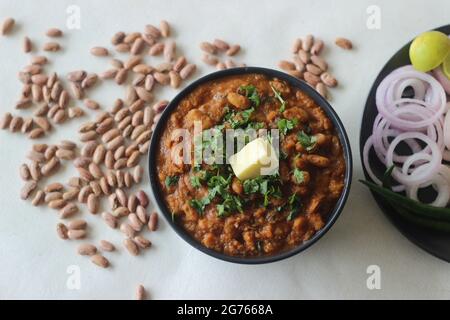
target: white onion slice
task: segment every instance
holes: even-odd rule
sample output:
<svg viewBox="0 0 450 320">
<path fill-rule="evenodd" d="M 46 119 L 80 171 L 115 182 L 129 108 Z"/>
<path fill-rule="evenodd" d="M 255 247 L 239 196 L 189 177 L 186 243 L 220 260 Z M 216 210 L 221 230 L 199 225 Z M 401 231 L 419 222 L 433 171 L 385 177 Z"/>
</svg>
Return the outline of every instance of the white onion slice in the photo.
<svg viewBox="0 0 450 320">
<path fill-rule="evenodd" d="M 450 197 L 450 189 L 448 181 L 440 175 L 436 175 L 426 184 L 420 187 L 427 187 L 431 185 L 433 186 L 437 193 L 437 196 L 433 202 L 429 203 L 429 205 L 437 207 L 444 207 L 448 204 Z M 414 185 L 407 188 L 406 192 L 408 197 L 414 200 L 419 201 L 418 196 L 419 185 Z"/>
<path fill-rule="evenodd" d="M 387 76 L 380 84 L 376 93 L 376 103 L 379 113 L 381 114 L 395 126 L 402 129 L 415 129 L 428 126 L 438 120 L 444 113 L 446 105 L 446 100 L 445 91 L 437 80 L 433 77 L 427 74 L 416 71 L 410 66 L 406 66 L 396 70 Z M 425 95 L 425 99 L 406 99 L 397 97 L 400 93 L 395 90 L 396 86 L 406 79 L 421 81 L 424 83 L 424 87 L 429 86 Z M 393 113 L 396 108 L 403 107 L 407 104 L 413 104 L 417 106 L 434 112 L 430 118 L 419 121 L 410 121 L 396 117 Z M 419 94 L 414 96 L 420 97 Z"/>
<path fill-rule="evenodd" d="M 402 129 L 406 130 L 413 129 L 420 129 L 428 126 L 439 120 L 439 119 L 443 114 L 445 110 L 445 104 L 443 105 L 444 107 L 436 111 L 432 108 L 430 103 L 421 100 L 407 99 L 399 99 L 389 104 L 390 108 L 379 109 L 380 114 L 381 114 L 396 127 Z M 431 110 L 431 116 L 425 119 L 417 121 L 416 119 L 405 119 L 396 115 L 394 111 L 397 108 L 416 108 L 423 109 L 422 113 L 423 112 L 427 112 L 425 109 Z"/>
<path fill-rule="evenodd" d="M 411 169 L 411 167 L 415 164 L 413 163 L 419 162 L 419 165 L 424 165 L 423 161 L 429 162 L 432 158 L 430 154 L 423 152 L 419 152 L 421 153 L 416 153 L 408 157 L 408 159 L 403 163 L 402 168 L 402 173 L 406 175 L 406 174 L 410 174 L 419 166 L 415 165 L 415 168 Z"/>
<path fill-rule="evenodd" d="M 383 182 L 374 174 L 369 161 L 369 154 L 372 146 L 379 161 L 389 168 L 393 165 L 392 177 L 398 184 L 391 189 L 396 192 L 406 191 L 409 197 L 417 200 L 417 194 L 420 188 L 431 186 L 437 191 L 437 196 L 430 205 L 443 207 L 447 205 L 450 199 L 450 167 L 442 164 L 443 159 L 450 161 L 450 101 L 448 104 L 443 86 L 431 75 L 417 71 L 412 66 L 408 65 L 395 70 L 381 81 L 376 93 L 376 103 L 379 114 L 375 118 L 372 130 L 372 134 L 366 142 L 363 149 L 363 163 L 370 178 L 380 186 Z M 408 155 L 400 154 L 395 151 L 400 143 L 408 147 Z M 404 92 L 410 86 L 414 91 L 412 97 L 403 98 Z"/>
<path fill-rule="evenodd" d="M 420 185 L 415 185 L 411 186 L 406 189 L 407 196 L 414 200 L 419 201 L 418 196 L 418 190 L 421 188 L 425 188 L 431 185 L 437 193 L 435 200 L 429 204 L 433 206 L 440 207 L 444 207 L 448 205 L 450 198 L 450 168 L 445 165 L 441 165 L 439 170 L 436 175 L 426 182 Z M 424 170 L 428 166 L 425 165 L 417 169 L 416 173 Z"/>
<path fill-rule="evenodd" d="M 389 146 L 388 137 L 394 137 L 404 131 L 396 129 L 391 129 L 392 124 L 390 123 L 379 114 L 374 121 L 373 132 L 373 145 L 376 153 L 381 162 L 385 164 L 385 155 Z M 444 150 L 442 134 L 442 128 L 440 122 L 437 122 L 427 127 L 426 131 L 431 140 L 435 141 L 442 150 Z M 415 114 L 422 118 L 426 118 L 430 114 L 426 113 L 422 113 L 414 108 L 401 108 L 394 111 L 394 114 L 402 116 L 407 113 Z M 423 150 L 417 142 L 413 139 L 404 140 L 409 147 L 413 154 L 422 151 L 430 153 L 430 147 L 426 146 Z M 409 156 L 401 156 L 394 153 L 392 161 L 402 163 Z"/>
<path fill-rule="evenodd" d="M 373 145 L 372 142 L 373 137 L 371 135 L 366 141 L 366 142 L 363 148 L 363 163 L 367 173 L 374 183 L 379 184 L 377 185 L 382 185 L 382 181 L 376 176 L 372 170 L 369 160 L 369 152 Z M 405 186 L 403 185 L 397 185 L 392 187 L 392 190 L 396 192 L 401 192 L 405 190 Z"/>
<path fill-rule="evenodd" d="M 429 86 L 425 85 L 423 81 L 416 79 L 409 78 L 407 79 L 403 79 L 398 82 L 393 86 L 389 88 L 388 96 L 391 93 L 395 100 L 401 99 L 403 94 L 403 93 L 407 87 L 412 87 L 414 91 L 414 95 L 413 99 L 415 99 L 424 100 L 428 87 Z M 393 94 L 389 91 L 394 90 Z"/>
<path fill-rule="evenodd" d="M 432 73 L 433 75 L 443 87 L 446 93 L 450 95 L 450 79 L 448 79 L 446 75 L 443 73 L 442 68 L 443 67 L 439 67 L 435 69 L 434 69 Z"/>
<path fill-rule="evenodd" d="M 450 112 L 447 112 L 444 119 L 443 134 L 444 143 L 447 149 L 450 149 Z"/>
<path fill-rule="evenodd" d="M 392 172 L 392 176 L 400 183 L 405 185 L 420 184 L 426 181 L 435 174 L 436 174 L 442 161 L 442 154 L 437 144 L 430 139 L 429 137 L 422 133 L 416 132 L 404 132 L 399 135 L 393 140 L 388 149 L 386 155 L 386 167 L 388 168 L 393 165 L 393 154 L 395 149 L 400 142 L 406 139 L 416 139 L 421 140 L 430 146 L 432 158 L 428 163 L 429 165 L 426 170 L 421 171 L 416 174 L 403 174 L 396 166 Z"/>
</svg>

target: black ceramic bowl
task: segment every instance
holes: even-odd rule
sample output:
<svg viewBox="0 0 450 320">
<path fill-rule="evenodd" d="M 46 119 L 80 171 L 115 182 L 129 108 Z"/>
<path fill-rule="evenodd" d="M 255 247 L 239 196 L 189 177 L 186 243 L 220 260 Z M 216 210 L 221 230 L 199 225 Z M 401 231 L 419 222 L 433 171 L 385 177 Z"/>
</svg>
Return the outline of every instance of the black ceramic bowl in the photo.
<svg viewBox="0 0 450 320">
<path fill-rule="evenodd" d="M 247 264 L 257 264 L 273 262 L 287 258 L 301 252 L 309 247 L 321 238 L 331 227 L 337 219 L 344 206 L 350 190 L 352 175 L 352 158 L 350 146 L 346 132 L 342 123 L 336 113 L 327 101 L 310 86 L 306 83 L 282 72 L 266 68 L 252 67 L 244 67 L 218 71 L 207 75 L 193 82 L 174 97 L 164 111 L 154 130 L 149 149 L 149 173 L 152 201 L 178 235 L 195 248 L 213 257 L 229 262 Z M 290 250 L 274 255 L 258 257 L 238 257 L 226 255 L 207 248 L 187 233 L 183 227 L 172 221 L 171 215 L 164 201 L 162 193 L 158 183 L 158 174 L 156 168 L 156 157 L 160 141 L 161 134 L 170 115 L 182 99 L 200 85 L 207 82 L 233 75 L 250 74 L 252 73 L 261 74 L 271 77 L 275 77 L 285 81 L 292 86 L 301 90 L 307 94 L 324 110 L 333 123 L 339 136 L 343 149 L 346 164 L 345 181 L 345 185 L 342 193 L 329 217 L 324 227 L 319 231 L 309 240 Z"/>
</svg>

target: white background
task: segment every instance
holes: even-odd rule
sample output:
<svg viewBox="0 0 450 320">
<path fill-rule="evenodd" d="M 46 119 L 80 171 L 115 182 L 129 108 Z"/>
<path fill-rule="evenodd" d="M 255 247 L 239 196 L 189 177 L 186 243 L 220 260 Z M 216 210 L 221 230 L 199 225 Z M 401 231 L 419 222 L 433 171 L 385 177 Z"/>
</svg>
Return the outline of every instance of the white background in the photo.
<svg viewBox="0 0 450 320">
<path fill-rule="evenodd" d="M 77 242 L 61 241 L 55 234 L 56 214 L 49 209 L 31 207 L 31 203 L 18 200 L 22 183 L 18 176 L 18 169 L 32 143 L 20 134 L 0 132 L 0 298 L 107 299 L 133 299 L 136 284 L 145 284 L 153 299 L 198 298 L 252 299 L 383 298 L 450 298 L 450 266 L 411 244 L 384 217 L 367 191 L 357 181 L 362 175 L 358 144 L 360 122 L 366 97 L 373 81 L 384 63 L 405 43 L 420 32 L 448 23 L 449 0 L 405 1 L 262 0 L 130 1 L 0 0 L 0 18 L 13 15 L 19 23 L 11 37 L 0 37 L 0 112 L 14 111 L 13 106 L 20 92 L 20 84 L 16 79 L 16 72 L 28 62 L 29 57 L 21 52 L 21 38 L 27 34 L 38 45 L 43 46 L 45 29 L 53 26 L 62 28 L 66 35 L 61 42 L 64 48 L 63 53 L 51 54 L 52 62 L 47 70 L 56 71 L 63 75 L 80 67 L 98 73 L 109 67 L 108 59 L 91 57 L 88 49 L 96 44 L 108 46 L 111 35 L 117 31 L 141 31 L 146 23 L 158 24 L 161 18 L 171 22 L 180 52 L 200 65 L 196 78 L 213 70 L 200 63 L 199 42 L 217 37 L 241 44 L 244 50 L 236 59 L 249 65 L 275 67 L 278 60 L 290 57 L 290 46 L 294 38 L 313 32 L 330 44 L 325 54 L 341 84 L 333 93 L 332 103 L 347 128 L 354 154 L 354 182 L 347 205 L 334 227 L 314 246 L 295 257 L 276 263 L 256 266 L 236 265 L 216 260 L 197 251 L 182 241 L 163 220 L 159 232 L 149 235 L 155 246 L 135 259 L 122 249 L 107 255 L 113 265 L 109 270 L 103 270 L 95 266 L 87 258 L 76 255 Z M 123 236 L 104 225 L 99 217 L 84 213 L 91 225 L 90 241 L 97 243 L 99 239 L 108 239 L 119 245 Z M 123 96 L 124 88 L 113 85 L 100 85 L 90 95 L 104 105 L 110 105 L 115 98 Z M 80 120 L 58 127 L 48 139 L 54 143 L 67 138 L 75 139 Z M 81 8 L 81 30 L 68 30 L 66 26 L 66 8 L 73 3 Z M 367 290 L 367 267 L 373 263 L 381 268 L 381 290 Z M 366 26 L 368 5 L 378 5 L 381 10 L 381 30 L 369 30 Z M 69 290 L 66 286 L 69 265 L 79 266 L 81 273 L 81 290 Z M 353 39 L 355 51 L 346 52 L 331 45 L 337 35 Z M 57 178 L 63 181 L 75 172 L 67 168 Z M 167 90 L 157 95 L 170 98 L 175 92 Z"/>
</svg>

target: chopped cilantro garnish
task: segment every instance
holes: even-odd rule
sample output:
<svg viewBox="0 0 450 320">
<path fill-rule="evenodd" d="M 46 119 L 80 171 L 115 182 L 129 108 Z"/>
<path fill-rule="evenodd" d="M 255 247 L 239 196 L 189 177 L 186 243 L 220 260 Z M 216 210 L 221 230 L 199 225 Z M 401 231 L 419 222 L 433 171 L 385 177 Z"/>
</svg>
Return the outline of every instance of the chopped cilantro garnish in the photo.
<svg viewBox="0 0 450 320">
<path fill-rule="evenodd" d="M 225 216 L 225 205 L 221 204 L 217 204 L 219 205 L 216 205 L 217 210 L 217 214 L 220 218 L 221 217 Z"/>
<path fill-rule="evenodd" d="M 195 188 L 197 188 L 201 186 L 201 182 L 199 176 L 194 175 L 193 174 L 190 178 L 191 185 Z"/>
<path fill-rule="evenodd" d="M 268 192 L 269 188 L 269 183 L 273 184 L 273 183 L 277 182 L 273 175 L 271 176 L 262 176 L 252 179 L 250 179 L 244 180 L 243 185 L 244 193 L 249 194 L 255 193 L 259 193 L 264 194 Z"/>
<path fill-rule="evenodd" d="M 214 190 L 218 193 L 222 195 L 227 188 L 228 188 L 232 178 L 231 174 L 226 179 L 224 176 L 218 175 L 217 175 L 210 177 L 207 184 L 210 189 L 210 190 Z"/>
<path fill-rule="evenodd" d="M 290 130 L 294 129 L 298 122 L 299 121 L 295 118 L 291 120 L 287 119 L 280 119 L 277 124 L 278 126 L 278 128 L 283 135 L 286 135 Z"/>
<path fill-rule="evenodd" d="M 223 203 L 216 206 L 217 208 L 217 214 L 219 217 L 223 217 L 227 216 L 232 213 L 237 211 L 242 212 L 242 210 L 243 212 L 241 199 L 237 196 L 228 193 L 225 196 Z"/>
<path fill-rule="evenodd" d="M 298 212 L 294 210 L 291 210 L 288 215 L 286 219 L 288 220 L 286 221 L 290 221 L 293 220 L 298 214 Z"/>
<path fill-rule="evenodd" d="M 295 168 L 293 172 L 293 174 L 297 184 L 299 184 L 303 183 L 305 179 L 304 175 L 304 171 L 300 170 L 297 168 Z"/>
<path fill-rule="evenodd" d="M 301 208 L 299 207 L 301 206 L 300 199 L 296 194 L 293 194 L 289 197 L 288 202 L 290 210 L 288 215 L 286 219 L 289 221 L 293 220 L 296 216 L 297 217 L 300 212 Z"/>
<path fill-rule="evenodd" d="M 250 122 L 250 118 L 253 113 L 255 109 L 253 107 L 239 112 L 229 112 L 224 116 L 225 121 L 229 123 L 232 129 L 241 128 L 248 124 Z"/>
<path fill-rule="evenodd" d="M 249 194 L 258 192 L 260 187 L 259 183 L 254 179 L 248 179 L 243 182 L 243 185 L 244 193 Z"/>
<path fill-rule="evenodd" d="M 260 122 L 249 122 L 246 127 L 245 130 L 253 129 L 254 130 L 258 130 L 264 128 L 264 123 Z"/>
<path fill-rule="evenodd" d="M 252 194 L 259 193 L 264 196 L 263 206 L 268 207 L 270 197 L 275 197 L 280 198 L 282 195 L 279 185 L 279 176 L 280 175 L 276 174 L 268 176 L 262 176 L 252 179 L 248 179 L 243 182 L 243 188 L 245 194 Z"/>
<path fill-rule="evenodd" d="M 179 176 L 167 176 L 165 180 L 165 183 L 166 187 L 169 187 L 174 185 L 178 183 L 179 179 Z"/>
<path fill-rule="evenodd" d="M 238 89 L 245 92 L 245 96 L 250 100 L 255 107 L 257 107 L 260 105 L 261 101 L 260 95 L 259 94 L 255 86 L 251 85 L 247 85 L 249 86 L 242 86 Z"/>
<path fill-rule="evenodd" d="M 315 136 L 308 135 L 308 134 L 303 131 L 300 131 L 297 136 L 298 140 L 303 147 L 308 151 L 311 151 L 315 146 L 317 140 Z"/>
<path fill-rule="evenodd" d="M 271 85 L 271 88 L 275 95 L 275 96 L 279 101 L 281 105 L 279 111 L 281 113 L 285 111 L 286 107 L 286 102 L 282 97 L 280 92 L 278 91 Z"/>
<path fill-rule="evenodd" d="M 198 200 L 199 199 L 193 199 L 189 200 L 189 202 L 190 206 L 197 210 L 200 214 L 203 214 L 205 208 L 211 201 L 209 197 L 207 196 L 203 198 Z"/>
<path fill-rule="evenodd" d="M 267 193 L 264 194 L 264 199 L 263 206 L 266 207 L 268 206 L 269 202 L 269 194 Z"/>
<path fill-rule="evenodd" d="M 207 181 L 208 191 L 208 195 L 200 199 L 193 199 L 189 201 L 190 205 L 202 215 L 206 207 L 206 206 L 213 202 L 211 201 L 216 198 L 221 199 L 220 203 L 216 205 L 217 210 L 217 214 L 219 217 L 223 217 L 227 216 L 232 213 L 237 211 L 242 212 L 242 200 L 238 196 L 231 194 L 230 190 L 229 190 L 232 178 L 231 173 L 227 178 L 221 175 L 212 175 L 208 176 L 207 171 L 204 176 Z M 199 181 L 201 178 L 199 176 Z"/>
<path fill-rule="evenodd" d="M 260 192 L 265 195 L 269 193 L 269 181 L 265 179 L 264 178 L 262 182 L 260 182 L 259 187 Z"/>
<path fill-rule="evenodd" d="M 288 199 L 288 203 L 291 204 L 295 203 L 298 198 L 299 197 L 295 194 L 292 194 Z"/>
</svg>

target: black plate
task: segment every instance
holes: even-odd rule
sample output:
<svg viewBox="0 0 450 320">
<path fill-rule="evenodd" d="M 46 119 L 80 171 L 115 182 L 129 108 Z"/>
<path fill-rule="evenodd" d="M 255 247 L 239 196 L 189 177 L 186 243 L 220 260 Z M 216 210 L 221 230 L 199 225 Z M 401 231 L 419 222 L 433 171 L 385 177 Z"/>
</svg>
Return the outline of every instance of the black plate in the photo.
<svg viewBox="0 0 450 320">
<path fill-rule="evenodd" d="M 399 217 L 394 208 L 388 204 L 380 197 L 372 192 L 376 202 L 382 210 L 401 233 L 412 242 L 429 253 L 450 263 L 450 234 L 432 230 L 417 226 Z M 380 83 L 390 72 L 399 67 L 410 64 L 409 53 L 409 48 L 411 41 L 396 53 L 387 63 L 381 71 L 373 84 L 366 103 L 361 126 L 360 139 L 360 155 L 363 168 L 366 179 L 370 180 L 363 163 L 363 149 L 365 142 L 372 132 L 372 126 L 375 118 L 378 113 L 375 101 L 376 90 Z M 387 168 L 378 161 L 372 163 L 372 168 L 376 176 L 381 177 Z M 450 34 L 450 25 L 446 25 L 435 30 Z M 373 149 L 370 154 L 373 158 Z"/>
<path fill-rule="evenodd" d="M 303 251 L 320 239 L 332 226 L 337 219 L 345 204 L 350 190 L 352 175 L 352 158 L 350 144 L 344 126 L 334 110 L 326 100 L 310 86 L 305 82 L 280 71 L 265 68 L 253 67 L 242 67 L 229 69 L 215 72 L 202 77 L 189 85 L 174 97 L 164 111 L 153 133 L 149 150 L 149 174 L 152 200 L 168 222 L 178 235 L 195 248 L 213 257 L 230 262 L 246 264 L 257 264 L 273 262 L 290 257 Z M 156 169 L 156 156 L 159 145 L 159 141 L 166 122 L 172 112 L 183 98 L 201 84 L 232 75 L 248 74 L 250 73 L 263 74 L 271 77 L 275 77 L 285 81 L 295 88 L 299 88 L 307 94 L 322 108 L 333 123 L 340 139 L 343 148 L 343 152 L 346 165 L 346 171 L 344 179 L 345 185 L 342 193 L 328 219 L 324 227 L 316 233 L 311 239 L 288 251 L 271 256 L 253 257 L 241 257 L 229 256 L 207 248 L 188 234 L 180 225 L 172 221 L 170 212 L 164 202 L 162 193 L 159 187 L 157 170 Z"/>
</svg>

